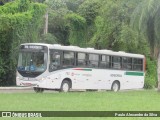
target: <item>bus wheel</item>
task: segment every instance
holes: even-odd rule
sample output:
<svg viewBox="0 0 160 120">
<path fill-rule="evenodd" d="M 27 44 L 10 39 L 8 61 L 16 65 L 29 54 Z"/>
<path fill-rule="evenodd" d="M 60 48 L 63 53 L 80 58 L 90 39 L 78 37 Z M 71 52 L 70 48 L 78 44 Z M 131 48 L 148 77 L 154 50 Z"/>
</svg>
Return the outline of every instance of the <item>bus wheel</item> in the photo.
<svg viewBox="0 0 160 120">
<path fill-rule="evenodd" d="M 64 80 L 61 85 L 61 87 L 60 91 L 62 92 L 66 92 L 70 91 L 70 82 L 66 80 Z"/>
<path fill-rule="evenodd" d="M 114 81 L 116 82 L 113 82 L 111 89 L 111 90 L 115 92 L 119 91 L 120 87 L 120 83 L 118 81 Z"/>
<path fill-rule="evenodd" d="M 45 90 L 43 88 L 39 88 L 35 87 L 33 88 L 36 93 L 41 93 Z"/>
</svg>

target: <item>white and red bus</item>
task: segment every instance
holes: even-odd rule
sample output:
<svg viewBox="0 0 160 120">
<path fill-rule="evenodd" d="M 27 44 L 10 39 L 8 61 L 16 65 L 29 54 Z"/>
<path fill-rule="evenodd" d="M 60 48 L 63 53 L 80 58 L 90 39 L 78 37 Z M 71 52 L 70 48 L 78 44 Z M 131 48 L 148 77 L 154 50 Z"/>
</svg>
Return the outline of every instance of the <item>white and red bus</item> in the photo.
<svg viewBox="0 0 160 120">
<path fill-rule="evenodd" d="M 24 43 L 26 44 L 21 44 L 20 48 L 18 64 L 16 81 L 18 86 L 32 86 L 36 92 L 41 92 L 45 89 L 52 89 L 59 90 L 64 92 L 68 92 L 72 89 L 96 90 L 100 89 L 105 90 L 111 90 L 116 91 L 126 89 L 138 89 L 143 88 L 144 84 L 145 70 L 145 56 L 140 54 L 135 54 L 127 53 L 120 51 L 121 52 L 116 52 L 109 50 L 97 50 L 93 48 L 81 48 L 77 46 L 63 46 L 56 44 L 50 45 L 52 44 L 32 43 Z"/>
</svg>

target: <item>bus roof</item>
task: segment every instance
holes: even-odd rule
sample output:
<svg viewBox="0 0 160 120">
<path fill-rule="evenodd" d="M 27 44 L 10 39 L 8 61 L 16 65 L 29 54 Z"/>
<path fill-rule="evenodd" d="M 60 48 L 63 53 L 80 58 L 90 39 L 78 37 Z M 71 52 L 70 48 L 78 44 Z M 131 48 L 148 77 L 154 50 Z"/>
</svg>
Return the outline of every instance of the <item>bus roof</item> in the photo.
<svg viewBox="0 0 160 120">
<path fill-rule="evenodd" d="M 37 43 L 25 43 L 20 45 L 41 45 L 46 46 L 50 49 L 63 50 L 73 51 L 78 52 L 93 53 L 98 54 L 102 54 L 116 56 L 132 57 L 139 58 L 143 58 L 146 56 L 139 54 L 127 53 L 123 51 L 116 52 L 111 50 L 103 49 L 104 50 L 99 50 L 92 48 L 81 48 L 77 46 L 63 46 L 59 44 L 53 44 Z"/>
</svg>

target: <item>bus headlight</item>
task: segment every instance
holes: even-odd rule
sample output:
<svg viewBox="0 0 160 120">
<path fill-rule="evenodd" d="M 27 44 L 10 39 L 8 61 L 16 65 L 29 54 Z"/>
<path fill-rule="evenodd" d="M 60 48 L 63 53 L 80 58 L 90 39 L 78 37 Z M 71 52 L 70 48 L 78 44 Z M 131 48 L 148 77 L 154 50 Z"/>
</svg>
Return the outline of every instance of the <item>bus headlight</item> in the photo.
<svg viewBox="0 0 160 120">
<path fill-rule="evenodd" d="M 43 81 L 47 78 L 45 77 L 43 77 L 36 80 L 40 81 Z"/>
<path fill-rule="evenodd" d="M 25 78 L 17 76 L 16 79 L 17 80 L 23 80 Z"/>
</svg>

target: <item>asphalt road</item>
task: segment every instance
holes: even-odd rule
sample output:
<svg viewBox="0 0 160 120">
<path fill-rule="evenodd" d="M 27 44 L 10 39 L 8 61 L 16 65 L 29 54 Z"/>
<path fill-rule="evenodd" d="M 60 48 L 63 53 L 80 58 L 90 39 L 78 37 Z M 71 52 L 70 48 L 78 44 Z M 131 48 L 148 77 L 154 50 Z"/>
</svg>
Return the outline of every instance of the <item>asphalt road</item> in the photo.
<svg viewBox="0 0 160 120">
<path fill-rule="evenodd" d="M 26 87 L 0 87 L 0 93 L 35 93 L 33 89 L 34 88 Z M 53 92 L 54 93 L 58 91 L 50 90 L 44 90 L 44 93 L 52 93 Z"/>
</svg>

